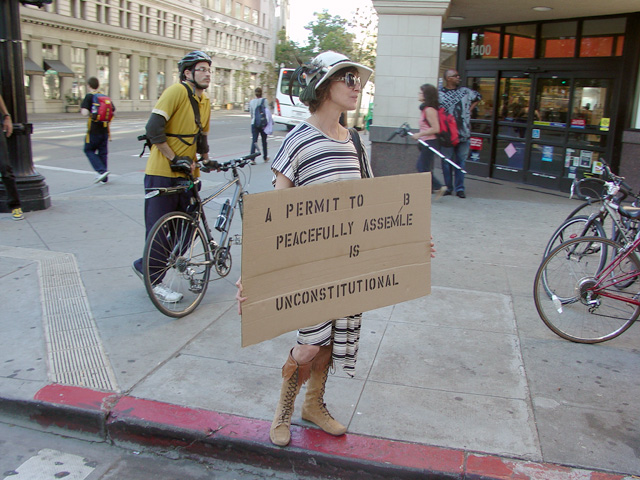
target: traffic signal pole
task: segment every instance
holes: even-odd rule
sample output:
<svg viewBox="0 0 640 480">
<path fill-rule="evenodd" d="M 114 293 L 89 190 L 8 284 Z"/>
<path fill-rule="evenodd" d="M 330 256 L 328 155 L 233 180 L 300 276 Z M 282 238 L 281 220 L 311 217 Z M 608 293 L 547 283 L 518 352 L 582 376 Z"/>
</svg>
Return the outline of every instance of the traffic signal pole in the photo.
<svg viewBox="0 0 640 480">
<path fill-rule="evenodd" d="M 31 134 L 33 130 L 32 124 L 27 122 L 26 97 L 24 89 L 24 77 L 22 43 L 20 25 L 19 0 L 0 0 L 0 76 L 1 94 L 14 123 L 13 135 L 7 139 L 9 154 L 9 160 L 13 168 L 16 179 L 21 205 L 24 211 L 42 210 L 48 208 L 51 204 L 48 188 L 44 177 L 34 169 L 31 146 Z M 9 212 L 4 186 L 0 182 L 0 212 Z"/>
</svg>

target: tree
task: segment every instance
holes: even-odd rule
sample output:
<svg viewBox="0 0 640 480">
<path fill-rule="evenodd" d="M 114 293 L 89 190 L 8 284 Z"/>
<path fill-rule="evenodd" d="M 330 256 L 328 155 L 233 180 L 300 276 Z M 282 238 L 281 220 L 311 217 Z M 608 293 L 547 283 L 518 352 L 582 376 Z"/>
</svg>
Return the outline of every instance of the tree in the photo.
<svg viewBox="0 0 640 480">
<path fill-rule="evenodd" d="M 297 60 L 301 55 L 301 50 L 297 43 L 289 40 L 284 29 L 281 29 L 277 34 L 278 40 L 275 51 L 275 58 L 276 68 L 282 65 L 286 68 L 295 68 L 299 65 Z"/>
<path fill-rule="evenodd" d="M 248 70 L 248 63 L 243 62 L 241 70 L 236 70 L 235 75 L 236 92 L 240 92 L 239 96 L 241 97 L 237 99 L 238 102 L 243 103 L 250 97 L 250 92 L 251 74 Z"/>
<path fill-rule="evenodd" d="M 355 38 L 352 59 L 375 70 L 375 64 L 377 45 L 377 32 L 378 18 L 374 9 L 370 6 L 365 8 L 358 8 L 348 25 L 351 30 L 355 32 Z"/>
<path fill-rule="evenodd" d="M 310 53 L 315 54 L 329 50 L 337 51 L 351 58 L 354 48 L 355 35 L 347 31 L 348 21 L 338 16 L 331 16 L 326 9 L 321 13 L 314 13 L 317 19 L 315 22 L 311 22 L 305 27 L 309 32 L 308 41 Z"/>
<path fill-rule="evenodd" d="M 267 63 L 263 71 L 258 76 L 259 81 L 259 85 L 262 86 L 263 92 L 263 97 L 271 99 L 275 96 L 275 91 L 279 75 L 279 67 L 274 65 L 270 63 Z"/>
</svg>

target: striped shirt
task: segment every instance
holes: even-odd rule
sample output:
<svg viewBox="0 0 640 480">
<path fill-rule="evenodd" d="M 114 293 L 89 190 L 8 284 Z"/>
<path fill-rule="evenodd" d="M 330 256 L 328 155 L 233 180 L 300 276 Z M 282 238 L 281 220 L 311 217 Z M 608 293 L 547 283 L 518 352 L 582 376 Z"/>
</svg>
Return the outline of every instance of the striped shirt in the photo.
<svg viewBox="0 0 640 480">
<path fill-rule="evenodd" d="M 357 179 L 361 178 L 360 165 L 356 149 L 350 137 L 343 141 L 332 139 L 310 124 L 304 122 L 297 125 L 286 137 L 280 149 L 273 160 L 272 169 L 282 174 L 298 186 Z M 371 172 L 366 153 L 364 150 L 365 166 Z M 273 180 L 275 186 L 275 174 Z"/>
<path fill-rule="evenodd" d="M 357 179 L 361 178 L 360 164 L 356 147 L 350 137 L 343 141 L 332 139 L 310 124 L 303 122 L 295 127 L 286 137 L 272 164 L 274 173 L 273 184 L 276 179 L 275 173 L 280 173 L 292 181 L 295 186 L 301 186 Z M 334 362 L 341 364 L 344 371 L 353 377 L 358 351 L 362 314 L 327 321 L 320 324 L 298 330 L 297 343 L 302 344 L 324 346 L 333 344 L 332 355 Z M 364 163 L 369 177 L 373 177 L 366 152 L 363 147 Z"/>
</svg>

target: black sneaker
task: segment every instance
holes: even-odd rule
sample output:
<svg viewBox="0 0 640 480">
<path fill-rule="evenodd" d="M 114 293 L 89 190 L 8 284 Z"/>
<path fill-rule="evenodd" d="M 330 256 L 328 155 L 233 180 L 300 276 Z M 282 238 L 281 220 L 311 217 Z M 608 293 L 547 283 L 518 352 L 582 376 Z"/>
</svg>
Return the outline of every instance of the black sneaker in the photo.
<svg viewBox="0 0 640 480">
<path fill-rule="evenodd" d="M 452 191 L 450 190 L 446 190 L 443 195 L 444 196 L 448 196 L 452 195 Z"/>
<path fill-rule="evenodd" d="M 466 198 L 466 195 L 464 191 L 458 191 L 456 195 L 460 198 Z"/>
</svg>

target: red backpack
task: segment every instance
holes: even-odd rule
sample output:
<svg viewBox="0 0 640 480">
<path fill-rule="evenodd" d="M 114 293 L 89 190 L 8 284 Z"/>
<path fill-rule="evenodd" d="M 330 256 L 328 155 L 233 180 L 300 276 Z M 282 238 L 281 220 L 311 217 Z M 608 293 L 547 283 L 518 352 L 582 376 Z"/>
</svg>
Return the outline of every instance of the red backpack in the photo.
<svg viewBox="0 0 640 480">
<path fill-rule="evenodd" d="M 114 116 L 113 109 L 113 105 L 111 99 L 107 96 L 103 94 L 98 93 L 94 94 L 92 103 L 91 112 L 91 117 L 92 121 L 97 122 L 110 122 Z"/>
<path fill-rule="evenodd" d="M 441 146 L 448 147 L 456 147 L 459 143 L 459 137 L 457 123 L 455 117 L 451 114 L 446 112 L 444 108 L 440 107 L 438 111 L 438 115 L 440 126 L 440 130 L 438 137 Z"/>
</svg>

